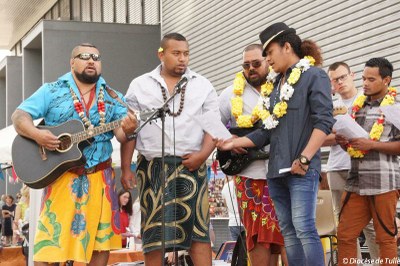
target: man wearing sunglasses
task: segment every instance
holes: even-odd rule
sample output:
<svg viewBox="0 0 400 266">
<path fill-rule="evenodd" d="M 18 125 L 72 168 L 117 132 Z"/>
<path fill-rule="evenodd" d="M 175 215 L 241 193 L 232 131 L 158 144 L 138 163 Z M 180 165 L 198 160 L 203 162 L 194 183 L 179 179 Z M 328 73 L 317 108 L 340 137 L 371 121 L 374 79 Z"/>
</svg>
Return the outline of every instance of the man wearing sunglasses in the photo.
<svg viewBox="0 0 400 266">
<path fill-rule="evenodd" d="M 82 121 L 86 131 L 122 118 L 122 127 L 94 136 L 91 144 L 83 149 L 83 154 L 86 159 L 85 166 L 76 167 L 64 173 L 46 188 L 44 192 L 42 206 L 35 239 L 34 254 L 35 265 L 46 265 L 69 261 L 83 262 L 89 265 L 107 265 L 108 258 L 110 249 L 117 249 L 121 247 L 121 242 L 118 211 L 118 200 L 116 196 L 114 172 L 111 166 L 111 156 L 112 150 L 111 139 L 115 136 L 119 142 L 128 142 L 126 135 L 132 134 L 137 125 L 135 116 L 127 112 L 126 108 L 115 99 L 108 94 L 112 92 L 122 95 L 107 87 L 105 80 L 101 76 L 101 64 L 99 50 L 93 45 L 86 43 L 77 46 L 72 50 L 70 62 L 70 72 L 60 77 L 56 82 L 43 84 L 36 92 L 22 103 L 13 114 L 12 119 L 14 126 L 19 134 L 35 141 L 43 149 L 44 154 L 54 152 L 60 145 L 60 140 L 50 130 L 36 128 L 31 120 L 43 118 L 46 126 L 57 126 L 73 119 Z"/>
<path fill-rule="evenodd" d="M 163 133 L 160 119 L 145 125 L 138 134 L 136 141 L 123 144 L 121 148 L 121 160 L 122 176 L 127 182 L 134 177 L 130 167 L 134 149 L 138 150 L 139 154 L 136 172 L 139 186 L 142 224 L 142 244 L 146 265 L 161 265 L 161 260 L 163 256 L 161 243 L 165 242 L 165 252 L 184 250 L 188 250 L 194 265 L 211 265 L 211 249 L 209 233 L 208 186 L 205 161 L 215 148 L 211 136 L 205 133 L 191 117 L 208 112 L 213 112 L 216 119 L 220 119 L 217 100 L 217 94 L 211 83 L 205 78 L 189 69 L 189 45 L 185 37 L 178 33 L 169 33 L 162 38 L 158 54 L 161 64 L 152 71 L 132 80 L 126 95 L 128 104 L 133 108 L 139 110 L 145 109 L 160 108 L 178 88 L 177 84 L 181 84 L 179 93 L 168 105 L 169 110 L 165 118 L 165 129 Z M 161 238 L 162 199 L 165 203 L 165 238 Z M 163 198 L 161 184 L 162 172 L 165 168 L 166 174 L 165 198 Z M 165 160 L 162 166 L 162 134 L 165 134 Z"/>
<path fill-rule="evenodd" d="M 235 187 L 231 188 L 231 193 L 238 193 L 238 205 L 240 209 L 240 215 L 246 231 L 246 244 L 250 259 L 252 265 L 277 265 L 272 261 L 278 257 L 274 255 L 271 261 L 271 253 L 280 253 L 283 242 L 283 238 L 281 234 L 272 201 L 269 196 L 268 186 L 266 181 L 268 160 L 257 160 L 253 162 L 240 173 L 235 176 Z M 240 96 L 235 91 L 237 86 L 236 82 L 224 90 L 219 97 L 219 104 L 222 121 L 224 125 L 230 124 L 231 127 L 243 127 L 232 112 L 233 99 L 236 97 L 241 97 L 243 104 L 242 115 L 251 116 L 253 109 L 257 106 L 260 96 L 261 87 L 266 81 L 269 66 L 266 60 L 262 55 L 262 45 L 258 44 L 251 44 L 244 49 L 243 54 L 242 72 L 237 74 L 245 80 L 242 86 L 243 91 Z M 246 191 L 254 189 L 255 198 L 248 198 Z M 228 226 L 231 228 L 240 227 L 240 221 L 236 221 Z M 271 209 L 262 208 L 262 204 L 267 204 Z M 235 152 L 241 152 L 239 149 Z"/>
</svg>

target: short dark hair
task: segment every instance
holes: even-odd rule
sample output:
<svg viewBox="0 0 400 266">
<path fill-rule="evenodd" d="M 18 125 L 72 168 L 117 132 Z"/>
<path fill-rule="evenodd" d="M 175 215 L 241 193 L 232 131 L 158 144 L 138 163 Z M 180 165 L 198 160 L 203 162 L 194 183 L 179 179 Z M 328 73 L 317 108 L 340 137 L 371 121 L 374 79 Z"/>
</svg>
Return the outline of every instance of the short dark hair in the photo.
<svg viewBox="0 0 400 266">
<path fill-rule="evenodd" d="M 330 65 L 328 69 L 328 73 L 330 71 L 334 71 L 338 69 L 341 66 L 345 67 L 348 71 L 349 73 L 351 72 L 350 68 L 348 64 L 342 61 L 337 61 L 339 62 L 336 62 Z"/>
<path fill-rule="evenodd" d="M 11 202 L 14 202 L 14 197 L 10 194 L 5 196 L 7 197 L 5 198 L 9 198 L 13 201 Z"/>
<path fill-rule="evenodd" d="M 259 50 L 262 52 L 263 50 L 263 46 L 260 44 L 251 44 L 247 46 L 246 46 L 243 51 L 243 53 L 246 52 L 258 49 Z"/>
<path fill-rule="evenodd" d="M 382 79 L 386 77 L 388 77 L 392 78 L 393 66 L 386 58 L 382 57 L 377 57 L 379 58 L 372 58 L 367 61 L 365 65 L 365 67 L 375 67 L 379 68 L 379 75 L 380 75 Z"/>
<path fill-rule="evenodd" d="M 163 36 L 162 41 L 161 39 L 160 47 L 161 47 L 165 49 L 167 41 L 171 40 L 182 41 L 183 41 L 187 42 L 186 38 L 182 35 L 178 33 L 174 32 L 173 33 L 169 33 Z"/>
<path fill-rule="evenodd" d="M 71 53 L 71 58 L 74 58 L 76 55 L 77 50 L 81 47 L 91 47 L 97 49 L 99 49 L 96 46 L 90 43 L 82 43 L 74 47 Z"/>
</svg>

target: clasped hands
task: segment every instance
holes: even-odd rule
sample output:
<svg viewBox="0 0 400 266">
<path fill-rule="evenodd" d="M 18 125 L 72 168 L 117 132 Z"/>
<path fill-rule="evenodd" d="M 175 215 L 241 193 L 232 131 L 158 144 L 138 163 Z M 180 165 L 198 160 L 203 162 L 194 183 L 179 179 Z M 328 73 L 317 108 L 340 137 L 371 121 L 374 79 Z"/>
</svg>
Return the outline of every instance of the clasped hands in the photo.
<svg viewBox="0 0 400 266">
<path fill-rule="evenodd" d="M 236 147 L 234 139 L 238 139 L 238 136 L 234 135 L 231 136 L 233 137 L 225 140 L 221 139 L 213 138 L 213 140 L 217 149 L 224 151 L 230 150 L 235 153 L 240 154 L 246 154 L 247 152 L 247 150 L 245 148 L 241 147 Z"/>
<path fill-rule="evenodd" d="M 363 151 L 368 151 L 374 149 L 374 144 L 375 146 L 376 142 L 370 139 L 366 138 L 356 138 L 348 139 L 342 135 L 338 134 L 335 134 L 335 139 L 337 144 L 339 144 L 342 148 L 342 149 L 346 150 L 349 145 L 355 149 Z"/>
<path fill-rule="evenodd" d="M 241 139 L 236 136 L 233 136 L 232 138 L 224 140 L 220 139 L 213 139 L 216 146 L 219 150 L 231 150 L 236 153 L 242 154 L 247 153 L 247 150 L 243 148 L 245 147 L 240 147 L 236 144 L 239 142 L 234 139 Z M 305 165 L 301 164 L 299 160 L 295 159 L 292 164 L 291 169 L 291 174 L 295 174 L 303 176 L 305 175 L 309 167 L 309 165 Z"/>
</svg>

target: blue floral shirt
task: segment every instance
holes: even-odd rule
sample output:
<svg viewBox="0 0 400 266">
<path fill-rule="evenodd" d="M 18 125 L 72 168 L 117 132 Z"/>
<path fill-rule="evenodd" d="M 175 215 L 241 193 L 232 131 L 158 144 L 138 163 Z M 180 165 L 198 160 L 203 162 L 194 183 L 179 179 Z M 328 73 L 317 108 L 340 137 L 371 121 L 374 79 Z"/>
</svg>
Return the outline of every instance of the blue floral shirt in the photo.
<svg viewBox="0 0 400 266">
<path fill-rule="evenodd" d="M 70 86 L 80 100 L 81 99 L 79 91 L 72 76 L 71 72 L 60 77 L 57 81 L 50 83 L 45 83 L 32 95 L 19 105 L 18 109 L 22 110 L 28 113 L 35 119 L 44 118 L 46 126 L 55 126 L 73 119 L 81 120 L 74 108 L 73 100 L 70 91 Z M 86 158 L 86 169 L 106 160 L 111 157 L 112 149 L 111 139 L 114 137 L 112 130 L 94 137 L 92 144 L 84 149 L 83 153 Z M 118 101 L 114 99 L 104 89 L 104 100 L 106 111 L 105 119 L 107 123 L 120 119 L 126 115 L 127 111 L 125 107 L 121 105 Z M 89 118 L 93 126 L 99 126 L 100 117 L 98 111 L 97 104 L 94 104 L 89 112 Z M 106 82 L 101 76 L 96 85 L 96 99 L 101 86 L 106 87 Z M 118 96 L 124 101 L 123 95 L 117 92 Z"/>
</svg>

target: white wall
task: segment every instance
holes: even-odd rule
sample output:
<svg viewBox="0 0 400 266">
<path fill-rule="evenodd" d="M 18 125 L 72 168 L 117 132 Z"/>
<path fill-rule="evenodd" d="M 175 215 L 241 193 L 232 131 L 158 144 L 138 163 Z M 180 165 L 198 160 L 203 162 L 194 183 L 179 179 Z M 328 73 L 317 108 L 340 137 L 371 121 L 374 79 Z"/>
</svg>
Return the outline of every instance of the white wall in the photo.
<svg viewBox="0 0 400 266">
<path fill-rule="evenodd" d="M 332 63 L 339 60 L 347 62 L 356 74 L 356 85 L 361 89 L 361 72 L 366 61 L 373 57 L 386 57 L 395 66 L 393 85 L 400 88 L 400 23 L 400 0 L 335 0 L 331 1 L 321 0 L 310 0 L 265 1 L 257 0 L 248 1 L 234 0 L 205 1 L 183 0 L 175 1 L 163 0 L 162 5 L 162 34 L 173 32 L 178 32 L 187 37 L 191 50 L 191 68 L 209 79 L 218 91 L 223 89 L 232 83 L 235 71 L 240 71 L 241 55 L 243 49 L 246 45 L 254 42 L 259 43 L 258 34 L 265 28 L 275 22 L 284 22 L 291 27 L 295 28 L 302 39 L 309 38 L 317 42 L 321 47 L 323 52 L 325 69 Z"/>
</svg>

